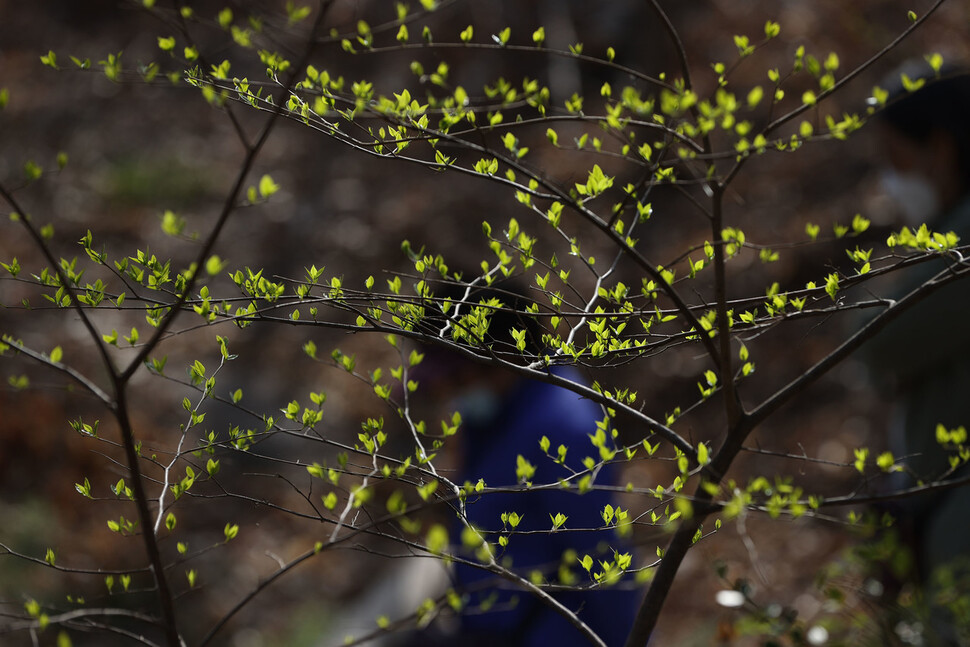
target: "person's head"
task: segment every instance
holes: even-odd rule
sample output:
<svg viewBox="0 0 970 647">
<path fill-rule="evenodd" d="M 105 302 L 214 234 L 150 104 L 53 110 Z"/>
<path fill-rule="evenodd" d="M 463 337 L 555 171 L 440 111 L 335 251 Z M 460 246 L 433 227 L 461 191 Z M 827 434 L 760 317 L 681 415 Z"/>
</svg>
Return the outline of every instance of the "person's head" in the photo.
<svg viewBox="0 0 970 647">
<path fill-rule="evenodd" d="M 449 330 L 443 334 L 448 342 L 454 342 L 481 357 L 496 355 L 504 359 L 521 362 L 520 352 L 532 358 L 542 351 L 542 326 L 536 317 L 527 312 L 531 302 L 521 296 L 523 292 L 517 285 L 503 285 L 499 287 L 474 286 L 468 291 L 465 286 L 448 283 L 434 285 L 436 309 L 446 300 L 452 302 L 447 315 L 439 313 L 429 315 L 420 328 L 436 337 L 448 324 Z M 473 359 L 444 345 L 426 344 L 422 348 L 425 358 L 416 375 L 432 388 L 438 398 L 449 399 L 465 394 L 492 395 L 496 401 L 518 382 L 517 375 L 498 366 Z M 476 325 L 466 317 L 478 310 L 477 316 L 485 315 L 488 322 L 484 335 L 466 327 Z M 525 348 L 519 351 L 513 331 L 520 335 Z M 454 335 L 459 329 L 463 334 Z"/>
<path fill-rule="evenodd" d="M 946 68 L 937 76 L 925 65 L 910 64 L 893 75 L 894 86 L 889 88 L 890 98 L 886 107 L 880 114 L 881 133 L 888 164 L 882 186 L 894 201 L 907 224 L 919 224 L 953 208 L 970 193 L 970 75 L 964 69 Z M 922 79 L 923 86 L 915 91 L 907 91 L 900 80 L 904 73 L 913 83 Z"/>
</svg>

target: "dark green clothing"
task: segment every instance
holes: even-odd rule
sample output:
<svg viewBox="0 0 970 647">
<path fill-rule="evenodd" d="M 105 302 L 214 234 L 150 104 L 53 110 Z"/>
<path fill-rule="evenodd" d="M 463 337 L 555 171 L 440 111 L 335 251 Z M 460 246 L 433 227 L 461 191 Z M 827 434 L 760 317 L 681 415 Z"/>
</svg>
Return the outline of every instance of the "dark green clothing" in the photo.
<svg viewBox="0 0 970 647">
<path fill-rule="evenodd" d="M 891 385 L 896 412 L 891 447 L 896 456 L 907 456 L 905 463 L 921 478 L 925 480 L 938 478 L 949 467 L 947 453 L 936 440 L 936 426 L 941 423 L 949 429 L 970 425 L 970 278 L 961 278 L 942 287 L 893 321 L 866 346 L 868 364 L 877 381 Z M 970 556 L 970 487 L 934 493 L 902 502 L 899 512 L 907 517 L 903 522 L 911 524 L 917 535 L 917 553 L 924 579 L 937 567 L 960 556 Z M 951 258 L 939 258 L 908 270 L 889 296 L 900 298 L 956 262 Z M 943 233 L 952 231 L 960 235 L 960 244 L 970 243 L 970 198 L 930 228 Z"/>
</svg>

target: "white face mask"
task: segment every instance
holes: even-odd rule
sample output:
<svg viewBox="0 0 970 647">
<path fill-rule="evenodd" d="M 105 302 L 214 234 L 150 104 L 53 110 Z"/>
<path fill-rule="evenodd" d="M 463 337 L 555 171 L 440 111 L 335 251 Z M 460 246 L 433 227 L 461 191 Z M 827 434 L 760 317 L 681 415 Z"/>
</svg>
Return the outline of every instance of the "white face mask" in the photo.
<svg viewBox="0 0 970 647">
<path fill-rule="evenodd" d="M 460 411 L 463 421 L 470 426 L 483 427 L 493 422 L 501 411 L 503 400 L 501 396 L 486 386 L 476 386 L 459 396 L 451 403 L 451 407 Z"/>
<path fill-rule="evenodd" d="M 932 183 L 920 174 L 902 173 L 892 170 L 885 170 L 880 179 L 881 188 L 896 205 L 907 226 L 917 226 L 931 219 L 938 214 L 940 207 L 940 201 L 936 190 Z"/>
</svg>

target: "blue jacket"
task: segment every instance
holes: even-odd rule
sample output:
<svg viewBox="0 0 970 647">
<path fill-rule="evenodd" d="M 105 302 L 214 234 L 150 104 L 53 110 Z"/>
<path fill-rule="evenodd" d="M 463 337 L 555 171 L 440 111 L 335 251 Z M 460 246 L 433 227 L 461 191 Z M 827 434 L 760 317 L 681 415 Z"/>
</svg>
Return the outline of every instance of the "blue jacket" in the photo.
<svg viewBox="0 0 970 647">
<path fill-rule="evenodd" d="M 571 472 L 544 454 L 539 443 L 543 435 L 550 439 L 550 455 L 555 457 L 560 443 L 568 448 L 566 465 L 580 472 L 584 456 L 600 457 L 588 438 L 604 415 L 598 406 L 565 389 L 541 382 L 521 381 L 497 408 L 465 416 L 464 440 L 466 447 L 463 479 L 476 483 L 481 477 L 488 487 L 516 486 L 517 457 L 521 455 L 537 468 L 531 481 L 534 485 L 557 483 Z M 470 523 L 487 532 L 486 538 L 493 543 L 502 529 L 501 514 L 514 511 L 523 517 L 516 531 L 545 531 L 527 535 L 510 534 L 508 547 L 496 557 L 521 575 L 540 568 L 547 582 L 559 582 L 559 566 L 564 565 L 575 575 L 577 584 L 590 583 L 590 577 L 575 559 L 563 560 L 563 551 L 572 550 L 581 558 L 588 553 L 594 560 L 594 573 L 601 559 L 613 560 L 613 549 L 629 553 L 629 549 L 613 530 L 605 529 L 601 511 L 612 499 L 611 493 L 593 490 L 584 494 L 555 488 L 529 492 L 495 493 L 468 497 L 467 513 Z M 492 644 L 565 647 L 589 644 L 585 637 L 547 604 L 487 571 L 463 565 L 457 569 L 458 583 L 471 594 L 462 621 L 462 638 L 465 645 Z M 557 599 L 574 612 L 610 645 L 622 644 L 629 630 L 637 605 L 638 592 L 607 587 L 599 590 L 556 594 Z M 596 484 L 615 485 L 616 469 L 608 465 L 596 476 Z M 566 514 L 565 530 L 549 533 L 555 513 Z M 495 605 L 486 613 L 478 613 L 479 602 L 490 598 Z M 578 379 L 572 370 L 556 372 L 572 379 Z"/>
</svg>

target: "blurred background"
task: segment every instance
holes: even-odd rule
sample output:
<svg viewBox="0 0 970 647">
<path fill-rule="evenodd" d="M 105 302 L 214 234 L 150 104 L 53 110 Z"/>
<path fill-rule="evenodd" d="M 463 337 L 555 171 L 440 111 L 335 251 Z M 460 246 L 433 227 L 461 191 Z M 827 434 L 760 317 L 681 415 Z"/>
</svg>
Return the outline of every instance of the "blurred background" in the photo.
<svg viewBox="0 0 970 647">
<path fill-rule="evenodd" d="M 10 89 L 9 103 L 0 114 L 0 178 L 9 189 L 24 185 L 23 164 L 31 159 L 48 170 L 41 180 L 16 192 L 36 222 L 54 224 L 53 250 L 62 256 L 84 255 L 75 242 L 89 229 L 112 256 L 122 257 L 142 248 L 185 268 L 217 216 L 243 155 L 229 120 L 184 84 L 111 83 L 99 72 L 73 70 L 68 54 L 97 61 L 122 50 L 125 67 L 165 60 L 155 40 L 172 30 L 136 3 L 0 0 L 0 88 Z M 293 122 L 281 123 L 258 160 L 252 178 L 269 172 L 283 189 L 267 204 L 238 210 L 214 250 L 231 267 L 264 267 L 265 275 L 300 279 L 312 263 L 353 286 L 414 269 L 401 249 L 402 240 L 471 268 L 490 255 L 480 230 L 483 219 L 500 228 L 514 215 L 527 230 L 541 231 L 512 197 L 492 184 L 363 155 Z M 39 560 L 53 546 L 60 563 L 77 568 L 143 569 L 140 541 L 109 532 L 104 519 L 134 514 L 108 487 L 126 475 L 119 446 L 93 442 L 71 431 L 67 421 L 102 419 L 101 436 L 118 441 L 108 414 L 91 398 L 29 363 L 0 359 L 0 543 Z M 815 582 L 821 565 L 839 562 L 856 537 L 840 522 L 771 520 L 752 514 L 739 529 L 732 523 L 690 552 L 668 602 L 657 645 L 747 644 L 734 625 L 739 611 L 715 607 L 714 593 L 744 578 L 769 619 L 791 608 L 806 622 L 826 612 L 826 597 Z M 740 97 L 753 85 L 767 85 L 767 69 L 787 69 L 799 45 L 820 59 L 837 51 L 842 75 L 880 50 L 907 26 L 906 10 L 924 11 L 930 2 L 763 0 L 661 2 L 685 45 L 697 92 L 704 98 L 717 88 L 711 63 L 736 61 L 735 33 L 760 39 L 767 19 L 781 23 L 781 36 L 731 70 L 730 84 Z M 365 369 L 398 364 L 395 350 L 370 338 L 296 327 L 198 328 L 187 317 L 163 346 L 169 374 L 181 377 L 196 357 L 214 370 L 219 357 L 214 335 L 227 335 L 238 358 L 219 373 L 219 389 L 242 389 L 248 410 L 270 415 L 313 390 L 327 392 L 323 426 L 330 437 L 354 442 L 362 420 L 380 410 L 370 388 L 299 351 L 312 338 L 324 359 L 337 346 Z M 874 223 L 866 239 L 881 241 L 899 218 L 878 188 L 880 155 L 876 133 L 867 127 L 848 141 L 816 141 L 794 154 L 772 153 L 751 161 L 732 186 L 725 222 L 746 232 L 749 241 L 776 247 L 805 239 L 805 222 L 817 223 L 824 233 L 860 212 Z M 744 453 L 730 476 L 743 483 L 750 474 L 794 474 L 798 483 L 817 495 L 842 493 L 856 484 L 852 447 L 885 448 L 887 404 L 860 361 L 849 360 L 762 426 L 746 444 L 770 452 L 805 454 L 828 463 L 797 462 L 754 452 Z M 202 586 L 181 595 L 177 606 L 190 641 L 259 580 L 330 531 L 315 523 L 253 503 L 262 499 L 300 511 L 307 504 L 288 480 L 306 486 L 305 471 L 233 454 L 222 455 L 226 485 L 252 499 L 226 499 L 219 512 L 241 526 L 239 539 L 199 561 Z M 668 35 L 647 1 L 538 0 L 525 2 L 455 2 L 427 19 L 439 41 L 454 40 L 465 25 L 474 23 L 478 40 L 509 26 L 518 40 L 544 24 L 552 48 L 583 41 L 585 53 L 598 56 L 613 46 L 619 62 L 650 75 L 679 76 L 679 63 Z M 381 547 L 361 541 L 317 558 L 276 583 L 230 623 L 214 643 L 239 646 L 340 644 L 336 617 L 379 582 L 388 562 L 369 553 Z M 588 112 L 595 112 L 604 81 L 617 87 L 633 80 L 564 58 L 430 50 L 414 54 L 427 66 L 446 58 L 455 82 L 474 89 L 496 77 L 534 77 L 549 85 L 556 106 L 576 92 L 587 95 Z M 904 61 L 937 51 L 954 63 L 970 59 L 970 6 L 948 1 L 926 25 L 823 106 L 822 114 L 862 113 L 873 86 Z M 86 334 L 73 313 L 45 309 L 35 288 L 4 276 L 0 283 L 0 329 L 40 349 L 62 345 L 65 357 L 104 383 Z M 833 318 L 771 332 L 750 343 L 758 368 L 744 395 L 754 403 L 824 355 L 846 331 L 846 321 Z M 647 412 L 658 417 L 696 399 L 697 377 L 706 366 L 688 346 L 612 370 L 608 380 L 637 389 Z M 82 596 L 89 605 L 110 603 L 101 574 L 65 575 L 0 553 L 0 604 L 17 614 L 28 596 L 65 609 Z M 772 283 L 798 288 L 847 263 L 844 241 L 784 250 L 777 262 L 765 266 L 748 251 L 731 264 L 732 297 L 759 295 Z M 677 191 L 656 189 L 651 233 L 641 243 L 645 257 L 665 265 L 710 237 L 706 222 Z M 185 417 L 179 403 L 192 395 L 182 384 L 143 374 L 135 380 L 135 424 L 146 448 L 170 449 Z M 407 67 L 412 57 L 390 54 L 350 57 L 331 44 L 315 53 L 314 66 L 373 81 L 386 94 L 402 83 L 423 91 Z M 179 532 L 162 541 L 167 560 L 176 560 L 176 540 L 196 550 L 222 541 L 223 523 L 213 524 L 206 499 L 179 501 Z M 531 163 L 567 185 L 584 178 L 591 158 L 540 147 L 545 127 L 518 136 L 537 141 Z M 340 0 L 326 23 L 350 32 L 358 21 L 394 18 L 388 2 Z M 259 446 L 262 456 L 333 464 L 334 451 L 319 444 L 275 438 Z M 26 273 L 44 267 L 21 228 L 6 221 L 0 230 L 0 261 L 18 257 Z M 237 15 L 282 16 L 282 2 L 198 2 L 195 13 L 209 21 L 227 4 Z M 106 332 L 146 326 L 140 313 L 104 309 L 95 320 Z M 255 419 L 212 404 L 204 426 L 221 432 L 231 425 L 256 426 Z M 230 39 L 216 28 L 197 31 L 211 61 L 231 56 Z M 644 461 L 627 468 L 637 485 L 668 481 L 668 466 Z M 678 422 L 678 430 L 695 441 L 713 429 L 704 408 Z M 173 209 L 187 221 L 182 239 L 162 235 L 161 213 Z M 869 604 L 864 580 L 844 582 L 857 611 Z M 609 245 L 587 236 L 584 252 L 610 259 Z M 98 503 L 82 500 L 73 485 L 89 478 Z M 664 536 L 644 535 L 642 562 L 647 562 Z M 239 112 L 243 127 L 254 133 L 265 116 Z M 61 72 L 39 63 L 48 50 L 57 51 Z M 618 276 L 638 285 L 633 267 L 619 265 Z M 804 78 L 785 87 L 793 98 L 809 86 Z M 125 605 L 150 604 L 151 593 L 125 598 Z M 8 634 L 3 644 L 30 644 L 25 634 Z M 64 171 L 56 171 L 55 156 L 62 150 L 70 157 Z M 135 572 L 132 590 L 148 587 L 147 574 Z M 7 378 L 27 375 L 31 388 L 20 389 Z M 259 65 L 232 74 L 260 76 Z M 117 350 L 120 363 L 134 352 Z"/>
</svg>

